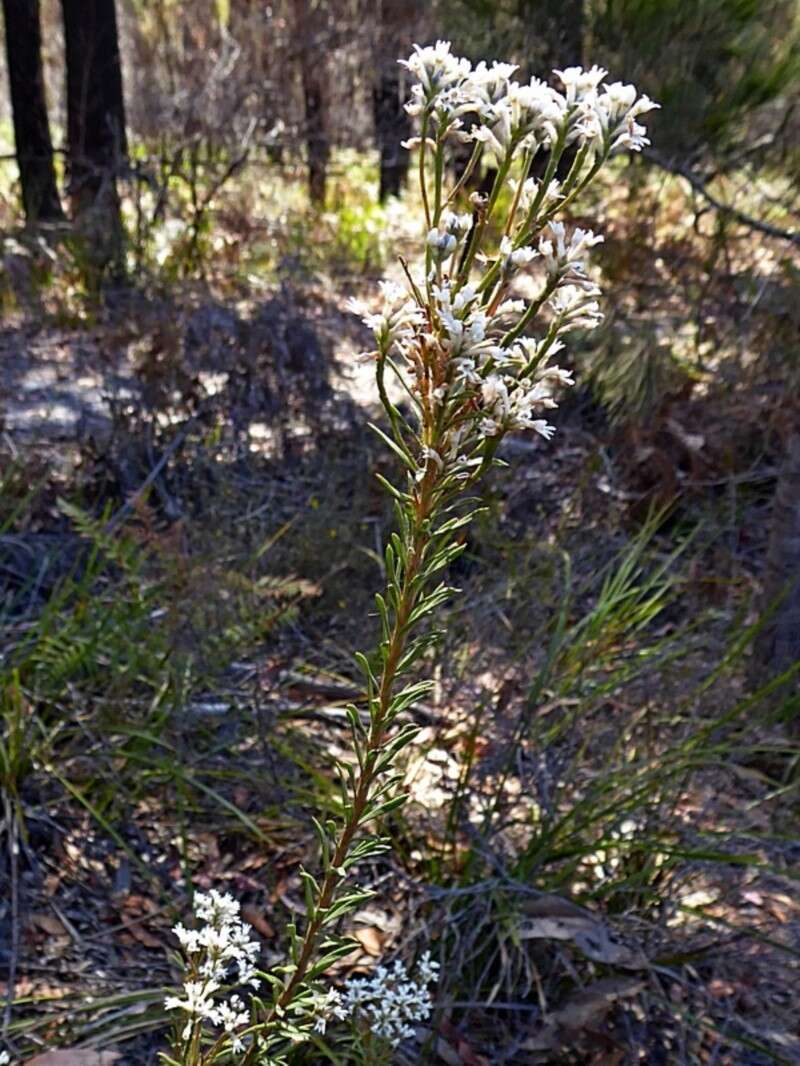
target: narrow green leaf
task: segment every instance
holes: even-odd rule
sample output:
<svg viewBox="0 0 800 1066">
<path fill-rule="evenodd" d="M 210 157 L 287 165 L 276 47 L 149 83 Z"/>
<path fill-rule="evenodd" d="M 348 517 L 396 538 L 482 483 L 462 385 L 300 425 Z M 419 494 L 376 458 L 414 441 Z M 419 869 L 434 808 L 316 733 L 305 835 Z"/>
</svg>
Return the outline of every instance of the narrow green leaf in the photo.
<svg viewBox="0 0 800 1066">
<path fill-rule="evenodd" d="M 369 427 L 373 430 L 392 452 L 396 454 L 413 475 L 419 469 L 410 454 L 381 430 L 378 426 L 373 423 L 368 423 Z"/>
</svg>

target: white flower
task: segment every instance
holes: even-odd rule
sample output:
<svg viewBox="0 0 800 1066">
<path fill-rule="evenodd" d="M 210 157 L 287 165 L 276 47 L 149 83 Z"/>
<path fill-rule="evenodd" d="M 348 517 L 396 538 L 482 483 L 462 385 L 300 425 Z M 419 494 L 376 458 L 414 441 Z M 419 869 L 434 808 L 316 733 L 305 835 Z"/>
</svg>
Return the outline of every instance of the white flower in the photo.
<svg viewBox="0 0 800 1066">
<path fill-rule="evenodd" d="M 194 1019 L 216 1022 L 216 1009 L 212 995 L 218 990 L 219 986 L 213 981 L 189 982 L 183 984 L 184 1000 L 177 996 L 167 996 L 164 1001 L 166 1010 L 181 1010 L 189 1015 L 189 1019 L 183 1031 L 183 1039 L 187 1039 L 191 1032 Z"/>
<path fill-rule="evenodd" d="M 373 331 L 380 351 L 387 352 L 394 344 L 410 339 L 414 334 L 415 329 L 425 320 L 421 311 L 401 286 L 389 281 L 381 281 L 379 285 L 383 302 L 381 312 L 364 315 L 362 321 Z M 352 310 L 360 314 L 362 309 L 356 305 Z"/>
<path fill-rule="evenodd" d="M 261 981 L 257 974 L 257 970 L 252 964 L 245 962 L 239 962 L 239 980 L 242 985 L 247 985 L 256 990 L 261 986 Z"/>
<path fill-rule="evenodd" d="M 224 925 L 218 928 L 211 926 L 207 926 L 200 930 L 198 937 L 199 942 L 207 951 L 216 955 L 220 955 L 226 952 L 230 945 L 230 926 Z"/>
<path fill-rule="evenodd" d="M 191 930 L 186 928 L 180 923 L 172 927 L 172 931 L 179 941 L 184 951 L 189 954 L 193 954 L 200 950 L 200 932 L 197 930 Z"/>
<path fill-rule="evenodd" d="M 575 382 L 571 372 L 558 366 L 546 367 L 537 373 L 537 379 L 551 384 L 563 386 L 573 386 Z"/>
<path fill-rule="evenodd" d="M 555 426 L 554 426 L 541 419 L 528 422 L 524 427 L 532 429 L 547 440 L 551 439 L 555 432 Z"/>
<path fill-rule="evenodd" d="M 253 961 L 260 950 L 260 944 L 255 940 L 249 939 L 253 928 L 246 923 L 242 922 L 231 927 L 228 934 L 229 942 L 229 950 L 239 958 Z"/>
<path fill-rule="evenodd" d="M 475 68 L 469 78 L 469 84 L 478 100 L 490 105 L 497 104 L 507 95 L 511 78 L 518 68 L 516 64 L 493 62 L 489 68 L 485 61 L 481 61 Z"/>
<path fill-rule="evenodd" d="M 347 982 L 344 996 L 336 1009 L 353 1015 L 366 1017 L 371 1030 L 393 1046 L 414 1035 L 412 1022 L 425 1020 L 431 1014 L 432 1000 L 426 986 L 437 978 L 438 964 L 431 961 L 430 954 L 426 952 L 421 958 L 415 979 L 410 978 L 405 966 L 398 960 L 391 967 L 377 966 L 370 979 L 354 978 Z"/>
<path fill-rule="evenodd" d="M 416 969 L 417 977 L 418 981 L 423 984 L 430 984 L 437 981 L 440 968 L 440 964 L 432 959 L 430 951 L 425 951 L 418 961 Z"/>
<path fill-rule="evenodd" d="M 508 387 L 505 381 L 498 375 L 490 375 L 482 382 L 481 393 L 485 409 L 497 412 L 501 417 L 505 417 L 509 411 L 509 402 Z"/>
<path fill-rule="evenodd" d="M 320 1034 L 325 1034 L 328 1022 L 332 1018 L 343 1019 L 352 1013 L 352 1005 L 342 999 L 340 992 L 331 987 L 326 993 L 315 992 L 311 1006 L 312 1011 L 317 1015 L 313 1029 Z"/>
<path fill-rule="evenodd" d="M 233 995 L 229 1002 L 223 1002 L 217 1005 L 215 1012 L 215 1024 L 220 1025 L 227 1033 L 232 1033 L 236 1030 L 245 1026 L 249 1023 L 250 1015 L 243 1002 L 239 996 Z"/>
<path fill-rule="evenodd" d="M 471 65 L 468 60 L 458 58 L 452 55 L 450 42 L 440 40 L 433 46 L 422 47 L 415 45 L 410 59 L 399 61 L 419 82 L 425 96 L 429 101 L 435 99 L 438 93 L 452 85 L 461 81 L 470 73 Z"/>
<path fill-rule="evenodd" d="M 564 333 L 576 328 L 592 329 L 599 325 L 603 317 L 597 301 L 594 297 L 600 293 L 596 287 L 582 287 L 567 285 L 558 289 L 550 299 L 549 304 L 558 321 L 558 333 Z"/>
<path fill-rule="evenodd" d="M 508 236 L 504 236 L 501 241 L 500 248 L 501 269 L 503 274 L 508 277 L 531 262 L 539 253 L 533 248 L 529 246 L 522 246 L 515 249 L 511 240 Z"/>
<path fill-rule="evenodd" d="M 10 1064 L 10 1057 L 8 1052 L 3 1049 L 0 1053 L 0 1066 L 7 1066 L 7 1064 Z"/>
<path fill-rule="evenodd" d="M 442 261 L 450 256 L 456 249 L 458 242 L 457 238 L 447 231 L 440 228 L 433 228 L 428 231 L 426 242 L 433 252 L 435 257 L 440 261 Z"/>
<path fill-rule="evenodd" d="M 221 925 L 230 924 L 238 920 L 241 905 L 231 895 L 212 889 L 207 894 L 196 893 L 194 906 L 195 914 L 200 920 L 205 921 L 212 925 Z"/>
<path fill-rule="evenodd" d="M 384 303 L 394 306 L 403 302 L 408 299 L 408 294 L 402 286 L 388 279 L 379 280 L 379 287 L 382 299 Z"/>
<path fill-rule="evenodd" d="M 472 217 L 471 213 L 457 214 L 450 211 L 444 211 L 440 221 L 440 227 L 460 241 L 469 234 L 472 226 Z"/>
<path fill-rule="evenodd" d="M 580 66 L 569 67 L 562 70 L 553 71 L 559 78 L 564 86 L 567 104 L 571 106 L 587 97 L 595 94 L 600 84 L 608 73 L 605 69 L 595 65 L 587 71 Z"/>
<path fill-rule="evenodd" d="M 602 242 L 605 238 L 595 234 L 590 230 L 575 228 L 568 241 L 563 223 L 553 221 L 548 224 L 550 238 L 540 238 L 539 251 L 544 260 L 549 278 L 562 280 L 567 279 L 576 284 L 581 285 L 585 284 L 586 268 L 581 258 L 586 250 Z"/>
<path fill-rule="evenodd" d="M 502 126 L 498 126 L 496 131 L 486 126 L 478 126 L 472 130 L 470 136 L 475 141 L 482 142 L 491 153 L 495 156 L 498 161 L 503 159 L 508 141 L 508 131 Z"/>
<path fill-rule="evenodd" d="M 536 178 L 527 178 L 523 183 L 519 195 L 519 205 L 524 214 L 529 212 L 539 195 L 541 183 Z M 548 185 L 538 205 L 539 211 L 544 214 L 551 213 L 562 198 L 560 181 L 553 179 Z M 516 193 L 519 184 L 517 180 L 511 178 L 510 183 L 511 191 Z"/>
<path fill-rule="evenodd" d="M 537 368 L 541 365 L 546 365 L 547 360 L 552 357 L 564 348 L 564 344 L 559 340 L 538 340 L 528 337 L 519 337 L 515 342 L 515 351 L 518 351 L 517 361 L 521 363 L 521 367 Z"/>
<path fill-rule="evenodd" d="M 524 311 L 526 306 L 523 300 L 511 299 L 502 302 L 497 308 L 495 314 L 498 318 L 510 316 L 516 316 L 521 315 Z"/>
<path fill-rule="evenodd" d="M 201 1016 L 208 1016 L 209 1011 L 213 1009 L 212 994 L 220 988 L 215 982 L 186 982 L 183 987 L 185 999 L 175 996 L 170 996 L 165 999 L 165 1006 L 167 1010 L 179 1009 L 191 1014 Z"/>
<path fill-rule="evenodd" d="M 562 96 L 541 80 L 534 78 L 526 86 L 509 81 L 506 95 L 486 102 L 478 111 L 481 123 L 471 134 L 472 139 L 485 143 L 488 149 L 499 159 L 518 146 L 524 148 L 548 144 L 554 140 L 566 113 L 566 101 Z"/>
<path fill-rule="evenodd" d="M 619 148 L 627 148 L 633 151 L 639 151 L 649 143 L 645 127 L 636 121 L 639 115 L 646 113 L 660 106 L 645 95 L 637 98 L 637 91 L 633 85 L 616 82 L 605 87 L 604 91 L 587 107 L 583 122 L 588 139 L 600 142 L 604 151 L 612 152 Z"/>
</svg>

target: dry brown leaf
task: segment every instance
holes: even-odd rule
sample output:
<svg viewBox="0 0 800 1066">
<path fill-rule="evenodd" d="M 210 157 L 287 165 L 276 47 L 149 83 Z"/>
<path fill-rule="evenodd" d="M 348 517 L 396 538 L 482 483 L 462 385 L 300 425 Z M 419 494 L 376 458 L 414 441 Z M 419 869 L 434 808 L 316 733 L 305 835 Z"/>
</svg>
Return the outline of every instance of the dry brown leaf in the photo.
<svg viewBox="0 0 800 1066">
<path fill-rule="evenodd" d="M 567 900 L 554 896 L 545 896 L 525 904 L 525 916 L 520 925 L 518 932 L 520 939 L 544 939 L 570 941 L 590 960 L 632 969 L 647 969 L 648 961 L 641 951 L 623 944 L 607 926 L 590 912 Z"/>
<path fill-rule="evenodd" d="M 640 978 L 624 977 L 608 977 L 597 981 L 570 996 L 562 1007 L 551 1015 L 551 1021 L 566 1029 L 578 1029 L 585 1026 L 608 1010 L 618 1000 L 636 995 L 644 987 L 644 983 Z"/>
<path fill-rule="evenodd" d="M 158 904 L 150 898 L 134 893 L 130 893 L 122 897 L 120 904 L 121 910 L 137 915 L 152 914 L 158 910 Z"/>
<path fill-rule="evenodd" d="M 52 936 L 63 936 L 67 935 L 67 931 L 61 921 L 51 914 L 45 913 L 30 913 L 28 916 L 28 921 L 38 929 Z"/>
<path fill-rule="evenodd" d="M 163 949 L 164 945 L 163 941 L 154 935 L 141 925 L 137 923 L 125 923 L 125 929 L 134 939 L 147 948 L 158 949 Z"/>
<path fill-rule="evenodd" d="M 25 1066 L 113 1066 L 121 1057 L 120 1052 L 110 1051 L 99 1051 L 87 1048 L 68 1048 L 48 1051 L 27 1061 Z"/>
<path fill-rule="evenodd" d="M 384 937 L 379 930 L 371 926 L 366 926 L 353 931 L 352 935 L 362 946 L 365 951 L 370 955 L 376 957 L 381 956 L 383 949 Z"/>
<path fill-rule="evenodd" d="M 241 912 L 243 919 L 256 929 L 265 939 L 272 939 L 275 934 L 275 930 L 260 909 L 251 904 L 243 905 Z"/>
<path fill-rule="evenodd" d="M 599 980 L 570 996 L 561 1008 L 552 1013 L 549 1020 L 539 1033 L 529 1038 L 521 1045 L 521 1049 L 531 1051 L 552 1051 L 563 1045 L 563 1031 L 574 1031 L 585 1027 L 605 1014 L 619 1000 L 637 994 L 645 985 L 640 978 L 624 977 L 611 977 Z"/>
</svg>

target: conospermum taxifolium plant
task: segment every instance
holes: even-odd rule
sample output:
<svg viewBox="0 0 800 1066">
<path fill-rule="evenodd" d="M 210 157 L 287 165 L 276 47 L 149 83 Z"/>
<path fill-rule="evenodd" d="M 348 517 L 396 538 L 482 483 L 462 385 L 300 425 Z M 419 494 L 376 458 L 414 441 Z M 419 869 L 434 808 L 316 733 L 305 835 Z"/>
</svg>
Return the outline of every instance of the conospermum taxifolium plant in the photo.
<svg viewBox="0 0 800 1066">
<path fill-rule="evenodd" d="M 385 549 L 386 588 L 376 599 L 381 638 L 374 653 L 355 655 L 365 683 L 364 703 L 348 707 L 353 758 L 340 762 L 341 800 L 339 817 L 314 821 L 319 845 L 319 870 L 301 872 L 307 909 L 301 926 L 288 926 L 289 950 L 285 964 L 254 977 L 249 954 L 245 959 L 248 980 L 263 982 L 246 1006 L 240 998 L 225 1006 L 232 981 L 226 963 L 241 965 L 247 942 L 232 901 L 222 902 L 222 932 L 206 932 L 200 942 L 181 930 L 182 944 L 196 949 L 189 957 L 190 983 L 169 1004 L 179 1012 L 175 1052 L 164 1059 L 187 1066 L 234 1060 L 243 1064 L 291 1062 L 293 1047 L 324 1038 L 336 1042 L 336 1030 L 349 1019 L 348 1061 L 360 1061 L 358 1031 L 370 1030 L 370 1062 L 387 1061 L 399 1039 L 413 1038 L 413 1024 L 427 1014 L 424 988 L 436 973 L 425 960 L 422 986 L 396 972 L 396 994 L 364 993 L 357 1004 L 324 983 L 325 973 L 354 946 L 337 932 L 343 919 L 371 895 L 357 883 L 357 868 L 390 846 L 377 832 L 382 819 L 405 802 L 397 758 L 418 732 L 408 713 L 431 683 L 408 678 L 437 637 L 433 617 L 455 591 L 446 582 L 447 567 L 464 548 L 464 529 L 477 512 L 473 488 L 497 461 L 497 449 L 507 432 L 533 431 L 548 440 L 555 430 L 547 419 L 560 388 L 573 384 L 571 375 L 554 362 L 570 332 L 594 328 L 601 319 L 598 287 L 588 278 L 585 255 L 602 237 L 581 229 L 570 230 L 558 219 L 617 150 L 639 150 L 648 143 L 639 116 L 657 106 L 629 85 L 607 82 L 603 68 L 555 70 L 561 89 L 535 78 L 525 85 L 515 81 L 513 64 L 472 65 L 440 41 L 433 47 L 417 47 L 404 65 L 415 80 L 407 109 L 418 121 L 418 173 L 423 212 L 420 265 L 404 269 L 405 284 L 382 283 L 382 309 L 364 319 L 374 332 L 377 387 L 388 421 L 387 432 L 374 428 L 403 468 L 396 484 L 380 478 L 396 506 L 397 527 Z M 467 193 L 470 174 L 488 163 L 496 170 L 493 186 L 487 196 Z M 515 298 L 514 283 L 524 272 L 537 287 L 532 298 Z M 458 172 L 452 148 L 471 143 L 471 156 Z M 399 383 L 405 403 L 390 400 L 389 375 Z M 212 964 L 200 952 L 217 951 Z M 563 159 L 572 160 L 559 181 Z"/>
</svg>

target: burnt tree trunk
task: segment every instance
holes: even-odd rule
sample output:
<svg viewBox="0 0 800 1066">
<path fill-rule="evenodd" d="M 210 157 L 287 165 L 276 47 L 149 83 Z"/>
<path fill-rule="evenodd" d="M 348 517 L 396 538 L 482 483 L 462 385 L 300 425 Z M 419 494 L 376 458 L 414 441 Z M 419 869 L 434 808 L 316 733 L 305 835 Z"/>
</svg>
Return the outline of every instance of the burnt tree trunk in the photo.
<svg viewBox="0 0 800 1066">
<path fill-rule="evenodd" d="M 328 135 L 325 50 L 323 42 L 323 13 L 320 0 L 296 0 L 296 8 L 298 39 L 301 43 L 300 63 L 304 110 L 305 136 L 307 155 L 309 195 L 313 206 L 324 207 L 326 193 L 327 173 L 330 156 L 330 143 Z"/>
<path fill-rule="evenodd" d="M 404 86 L 399 66 L 396 70 L 387 66 L 380 74 L 373 91 L 373 109 L 377 142 L 379 151 L 379 199 L 382 204 L 390 196 L 400 196 L 409 168 L 409 151 L 401 144 L 411 136 L 410 120 L 404 109 L 405 97 Z"/>
<path fill-rule="evenodd" d="M 127 155 L 124 103 L 115 0 L 61 0 L 64 25 L 67 76 L 68 187 L 74 217 L 79 220 L 83 216 L 90 220 L 86 235 L 99 262 L 104 265 L 120 254 L 122 229 L 116 181 Z"/>
<path fill-rule="evenodd" d="M 389 195 L 399 196 L 407 175 L 410 159 L 409 151 L 400 143 L 409 139 L 412 131 L 411 121 L 404 108 L 407 88 L 403 70 L 397 61 L 410 51 L 413 28 L 416 18 L 416 0 L 385 0 L 380 4 L 377 58 L 377 75 L 373 90 L 373 113 L 377 146 L 379 151 L 379 200 L 383 203 Z"/>
<path fill-rule="evenodd" d="M 38 221 L 58 221 L 64 218 L 57 188 L 53 158 L 53 150 L 48 120 L 41 55 L 41 38 L 39 0 L 3 0 L 7 57 L 16 151 L 23 205 L 27 222 L 32 225 Z"/>
<path fill-rule="evenodd" d="M 541 0 L 537 0 L 533 21 L 533 25 L 539 27 L 539 39 L 543 47 L 542 61 L 544 68 L 539 76 L 546 80 L 554 68 L 560 69 L 582 64 L 585 21 L 584 0 Z"/>
<path fill-rule="evenodd" d="M 800 434 L 794 432 L 789 439 L 786 458 L 777 484 L 773 507 L 771 531 L 765 566 L 763 604 L 766 620 L 756 645 L 756 680 L 761 681 L 778 676 L 800 660 Z M 791 690 L 800 691 L 800 678 L 796 674 L 790 682 Z"/>
</svg>

